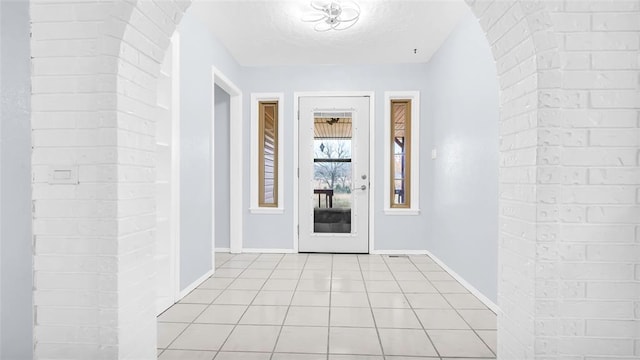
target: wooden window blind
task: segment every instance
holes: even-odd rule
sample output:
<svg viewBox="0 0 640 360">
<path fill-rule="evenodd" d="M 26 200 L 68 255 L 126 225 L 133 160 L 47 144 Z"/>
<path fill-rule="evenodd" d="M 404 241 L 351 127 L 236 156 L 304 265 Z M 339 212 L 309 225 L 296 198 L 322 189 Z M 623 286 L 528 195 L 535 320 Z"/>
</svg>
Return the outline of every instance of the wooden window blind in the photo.
<svg viewBox="0 0 640 360">
<path fill-rule="evenodd" d="M 390 175 L 391 179 L 390 204 L 391 208 L 410 208 L 411 181 L 411 99 L 391 99 L 391 137 L 390 141 L 391 151 L 390 167 L 391 167 Z"/>
<path fill-rule="evenodd" d="M 278 110 L 278 101 L 261 101 L 259 104 L 259 200 L 259 207 L 278 207 Z"/>
</svg>

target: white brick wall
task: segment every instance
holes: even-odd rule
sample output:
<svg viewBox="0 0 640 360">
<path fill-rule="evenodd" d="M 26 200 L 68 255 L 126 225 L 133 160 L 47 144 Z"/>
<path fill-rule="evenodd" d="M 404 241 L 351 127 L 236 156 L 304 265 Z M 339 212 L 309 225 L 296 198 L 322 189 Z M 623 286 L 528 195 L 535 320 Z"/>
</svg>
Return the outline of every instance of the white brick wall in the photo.
<svg viewBox="0 0 640 360">
<path fill-rule="evenodd" d="M 138 359 L 155 357 L 156 352 L 155 285 L 155 265 L 154 257 L 155 245 L 155 194 L 150 194 L 145 187 L 155 188 L 155 153 L 156 148 L 154 119 L 156 102 L 156 81 L 164 55 L 176 25 L 181 17 L 186 5 L 171 1 L 138 1 L 132 11 L 129 23 L 122 34 L 123 41 L 120 51 L 118 82 L 118 110 L 129 115 L 118 119 L 123 123 L 137 124 L 141 119 L 148 125 L 143 128 L 130 128 L 125 125 L 118 131 L 119 163 L 119 185 L 123 186 L 119 203 L 118 212 L 120 219 L 120 247 L 118 289 L 120 299 L 119 308 L 119 318 L 120 358 Z M 131 116 L 138 118 L 132 121 Z"/>
<path fill-rule="evenodd" d="M 102 18 L 84 16 L 80 9 L 94 4 L 62 4 L 50 5 L 45 2 L 32 2 L 33 95 L 32 110 L 34 233 L 34 311 L 35 317 L 34 340 L 34 357 L 39 358 L 107 358 L 117 353 L 117 284 L 114 277 L 117 272 L 116 215 L 117 198 L 109 168 L 115 170 L 115 129 L 99 111 L 115 107 L 115 98 L 99 81 L 99 73 L 116 71 L 115 62 L 98 56 L 100 51 L 98 30 Z M 81 185 L 48 185 L 49 167 L 53 165 L 78 165 Z"/>
<path fill-rule="evenodd" d="M 563 109 L 561 131 L 565 133 L 560 163 L 569 177 L 561 182 L 561 207 L 575 216 L 560 217 L 557 237 L 559 266 L 554 279 L 566 290 L 553 299 L 552 313 L 562 327 L 561 337 L 553 340 L 557 346 L 543 349 L 545 358 L 600 359 L 604 358 L 637 359 L 638 354 L 634 344 L 640 336 L 640 319 L 633 309 L 640 296 L 639 283 L 634 273 L 640 261 L 640 252 L 635 225 L 640 223 L 637 194 L 640 177 L 638 170 L 638 151 L 640 140 L 638 133 L 640 101 L 639 93 L 640 1 L 569 1 L 549 9 L 563 62 L 562 85 L 563 90 L 584 94 L 588 101 Z"/>
<path fill-rule="evenodd" d="M 639 356 L 634 344 L 640 336 L 638 301 L 640 297 L 637 272 L 640 261 L 637 225 L 640 221 L 638 206 L 640 175 L 638 167 L 640 91 L 639 93 L 640 2 L 634 1 L 526 1 L 521 8 L 497 1 L 469 1 L 480 21 L 494 50 L 502 88 L 500 192 L 501 196 L 500 287 L 499 358 L 594 359 L 609 354 L 617 359 L 630 359 Z M 538 112 L 527 99 L 532 83 L 538 93 Z M 532 164 L 530 147 L 536 148 L 533 173 L 526 168 Z M 532 39 L 512 37 L 516 33 L 532 32 Z M 526 136 L 528 129 L 537 129 L 532 143 Z M 518 297 L 533 294 L 534 301 Z M 509 49 L 518 54 L 509 59 Z"/>
<path fill-rule="evenodd" d="M 640 2 L 619 0 L 505 1 L 467 0 L 480 22 L 493 49 L 501 85 L 500 155 L 499 328 L 499 359 L 554 359 L 561 360 L 632 359 L 640 357 L 640 201 L 639 138 Z M 155 212 L 153 193 L 156 77 L 172 32 L 191 0 L 88 1 L 32 0 L 33 38 L 33 152 L 35 357 L 40 358 L 142 359 L 155 357 L 154 281 L 153 251 Z M 48 185 L 48 172 L 51 165 L 78 165 L 80 181 L 78 185 Z"/>
<path fill-rule="evenodd" d="M 167 1 L 84 1 L 54 2 L 42 0 L 31 3 L 33 64 L 33 137 L 34 237 L 35 257 L 34 264 L 35 358 L 115 359 L 155 359 L 156 329 L 154 287 L 155 264 L 153 260 L 155 215 L 154 190 L 155 126 L 153 122 L 155 107 L 155 78 L 170 37 L 186 6 Z M 76 185 L 49 185 L 49 168 L 53 165 L 77 165 L 80 183 Z"/>
</svg>

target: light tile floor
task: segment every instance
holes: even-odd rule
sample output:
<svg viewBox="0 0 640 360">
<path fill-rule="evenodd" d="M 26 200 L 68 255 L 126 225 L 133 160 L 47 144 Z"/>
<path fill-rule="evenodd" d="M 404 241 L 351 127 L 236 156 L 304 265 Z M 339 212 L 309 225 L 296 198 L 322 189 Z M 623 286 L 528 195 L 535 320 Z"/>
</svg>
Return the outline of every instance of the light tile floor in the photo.
<svg viewBox="0 0 640 360">
<path fill-rule="evenodd" d="M 496 339 L 496 315 L 427 256 L 390 257 L 377 255 L 307 254 L 235 254 L 216 254 L 216 273 L 183 299 L 158 317 L 158 359 L 257 360 L 330 360 L 495 359 Z"/>
</svg>

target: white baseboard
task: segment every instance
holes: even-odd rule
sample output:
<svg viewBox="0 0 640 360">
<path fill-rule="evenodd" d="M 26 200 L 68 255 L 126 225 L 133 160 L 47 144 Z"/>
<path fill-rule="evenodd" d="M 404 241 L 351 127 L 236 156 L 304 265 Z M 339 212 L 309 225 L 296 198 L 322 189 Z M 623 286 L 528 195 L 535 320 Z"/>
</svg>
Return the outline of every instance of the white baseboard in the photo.
<svg viewBox="0 0 640 360">
<path fill-rule="evenodd" d="M 427 255 L 429 251 L 425 250 L 373 250 L 369 253 L 371 254 L 382 255 Z"/>
<path fill-rule="evenodd" d="M 247 248 L 243 248 L 241 253 L 267 253 L 271 254 L 272 253 L 276 254 L 280 253 L 285 254 L 291 253 L 295 253 L 293 249 L 265 249 Z"/>
<path fill-rule="evenodd" d="M 211 269 L 206 273 L 195 281 L 189 285 L 184 289 L 180 291 L 179 296 L 179 298 L 175 301 L 178 302 L 188 294 L 196 288 L 212 275 L 213 275 L 215 269 Z"/>
<path fill-rule="evenodd" d="M 217 252 L 226 252 L 226 253 L 230 252 L 230 248 L 215 248 L 214 251 Z"/>
<path fill-rule="evenodd" d="M 441 260 L 431 253 L 432 252 L 427 251 L 426 254 L 440 266 L 450 275 L 475 296 L 496 314 L 499 312 L 499 306 L 489 299 L 473 286 L 469 283 L 461 276 L 449 267 Z"/>
<path fill-rule="evenodd" d="M 157 301 L 157 305 L 156 316 L 158 316 L 175 304 L 175 303 L 171 297 L 159 297 Z"/>
</svg>

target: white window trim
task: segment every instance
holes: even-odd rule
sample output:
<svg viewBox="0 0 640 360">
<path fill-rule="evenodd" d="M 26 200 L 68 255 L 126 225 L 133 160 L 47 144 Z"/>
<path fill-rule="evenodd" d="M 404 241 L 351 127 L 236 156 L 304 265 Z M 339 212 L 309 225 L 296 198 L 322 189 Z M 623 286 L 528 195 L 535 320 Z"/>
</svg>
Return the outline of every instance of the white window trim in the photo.
<svg viewBox="0 0 640 360">
<path fill-rule="evenodd" d="M 384 120 L 385 124 L 384 129 L 384 196 L 384 213 L 387 215 L 420 215 L 420 210 L 419 202 L 420 196 L 420 187 L 419 176 L 420 172 L 419 163 L 420 119 L 420 91 L 394 91 L 384 93 Z M 411 100 L 411 158 L 410 162 L 411 170 L 411 177 L 410 208 L 391 208 L 390 199 L 390 168 L 389 163 L 391 155 L 390 145 L 391 129 L 391 109 L 390 102 L 395 99 L 407 99 Z"/>
<path fill-rule="evenodd" d="M 284 139 L 283 135 L 284 101 L 284 93 L 251 93 L 251 100 L 251 176 L 251 190 L 250 192 L 251 200 L 249 212 L 253 214 L 284 214 L 283 202 L 284 186 L 284 169 L 282 156 L 282 152 Z M 277 154 L 278 160 L 278 207 L 260 207 L 258 198 L 259 194 L 258 187 L 258 177 L 259 151 L 258 147 L 259 115 L 259 101 L 278 101 L 278 150 Z"/>
</svg>

